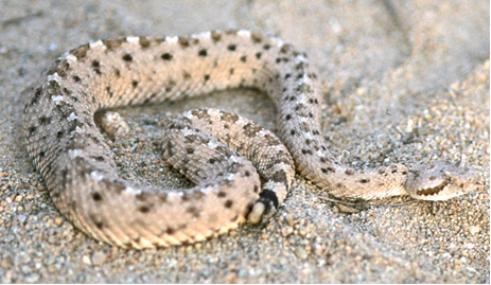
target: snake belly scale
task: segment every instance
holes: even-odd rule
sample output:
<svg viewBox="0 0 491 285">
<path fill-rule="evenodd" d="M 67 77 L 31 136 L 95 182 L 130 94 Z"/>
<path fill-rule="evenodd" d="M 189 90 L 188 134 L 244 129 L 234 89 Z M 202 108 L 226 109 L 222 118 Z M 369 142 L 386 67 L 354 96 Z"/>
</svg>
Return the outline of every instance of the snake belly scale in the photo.
<svg viewBox="0 0 491 285">
<path fill-rule="evenodd" d="M 417 199 L 444 200 L 475 190 L 480 184 L 473 169 L 457 167 L 443 161 L 410 169 L 400 163 L 376 169 L 355 170 L 336 161 L 323 142 L 320 125 L 322 97 L 319 91 L 319 80 L 309 63 L 306 55 L 280 39 L 245 30 L 228 31 L 215 31 L 180 37 L 127 37 L 96 41 L 68 51 L 56 61 L 39 87 L 33 91 L 24 109 L 23 130 L 29 155 L 42 176 L 59 211 L 78 228 L 96 239 L 126 248 L 157 248 L 202 241 L 235 228 L 243 222 L 258 223 L 268 217 L 284 200 L 291 187 L 295 170 L 332 194 L 339 197 L 370 199 L 408 194 Z M 94 119 L 95 111 L 116 107 L 167 102 L 205 94 L 213 91 L 239 87 L 253 87 L 266 92 L 273 101 L 277 110 L 279 137 L 253 122 L 232 113 L 206 108 L 189 111 L 168 121 L 161 145 L 163 158 L 196 185 L 185 190 L 165 189 L 132 183 L 119 177 L 112 153 Z"/>
</svg>

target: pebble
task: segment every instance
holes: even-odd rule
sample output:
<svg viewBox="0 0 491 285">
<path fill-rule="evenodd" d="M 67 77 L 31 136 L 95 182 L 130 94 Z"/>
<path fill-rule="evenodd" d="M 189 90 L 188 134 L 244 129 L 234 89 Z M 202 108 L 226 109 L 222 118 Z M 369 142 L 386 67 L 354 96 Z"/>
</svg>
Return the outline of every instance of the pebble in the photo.
<svg viewBox="0 0 491 285">
<path fill-rule="evenodd" d="M 85 264 L 90 265 L 92 264 L 90 257 L 88 255 L 84 255 L 82 258 L 82 262 Z"/>
<path fill-rule="evenodd" d="M 479 233 L 481 230 L 480 226 L 472 225 L 474 226 L 470 226 L 469 231 L 470 233 L 474 235 L 475 234 Z"/>
<path fill-rule="evenodd" d="M 24 277 L 26 282 L 30 283 L 34 283 L 38 281 L 40 277 L 41 276 L 37 273 L 34 273 L 30 274 Z"/>
<path fill-rule="evenodd" d="M 61 217 L 55 217 L 54 221 L 55 225 L 60 226 L 62 223 L 63 225 L 64 219 Z"/>
<path fill-rule="evenodd" d="M 107 258 L 107 254 L 101 251 L 97 251 L 93 253 L 91 260 L 93 265 L 101 265 L 105 262 Z"/>
<path fill-rule="evenodd" d="M 299 258 L 303 260 L 307 258 L 308 257 L 308 253 L 305 248 L 301 247 L 297 247 L 295 250 L 295 255 Z"/>
</svg>

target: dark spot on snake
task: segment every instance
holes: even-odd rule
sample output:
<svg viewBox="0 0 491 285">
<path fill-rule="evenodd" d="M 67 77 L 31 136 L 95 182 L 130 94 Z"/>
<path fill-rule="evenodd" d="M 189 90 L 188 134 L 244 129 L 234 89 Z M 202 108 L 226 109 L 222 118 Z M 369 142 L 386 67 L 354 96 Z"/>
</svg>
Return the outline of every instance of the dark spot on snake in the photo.
<svg viewBox="0 0 491 285">
<path fill-rule="evenodd" d="M 362 178 L 364 179 L 360 179 L 359 182 L 363 184 L 368 183 L 370 180 L 366 178 Z"/>
<path fill-rule="evenodd" d="M 106 92 L 110 98 L 112 98 L 114 94 L 113 93 L 110 86 L 106 86 Z"/>
<path fill-rule="evenodd" d="M 345 172 L 346 175 L 350 176 L 354 174 L 354 171 L 351 169 L 346 169 Z"/>
<path fill-rule="evenodd" d="M 92 63 L 92 69 L 93 67 L 94 71 L 98 72 L 96 71 L 97 69 L 100 74 L 100 62 L 96 60 L 93 60 Z"/>
<path fill-rule="evenodd" d="M 264 44 L 266 45 L 263 45 L 263 49 L 265 50 L 269 50 L 271 47 L 272 46 L 268 44 Z"/>
<path fill-rule="evenodd" d="M 251 38 L 254 44 L 255 43 L 260 43 L 262 40 L 262 36 L 260 34 L 252 32 L 251 34 Z"/>
<path fill-rule="evenodd" d="M 72 78 L 75 82 L 79 83 L 81 80 L 81 78 L 79 76 L 75 75 L 73 75 Z"/>
<path fill-rule="evenodd" d="M 232 75 L 233 75 L 235 70 L 233 69 L 235 68 L 230 68 L 229 70 L 229 74 Z"/>
<path fill-rule="evenodd" d="M 434 180 L 437 178 L 435 176 L 431 176 L 430 175 L 429 180 Z"/>
<path fill-rule="evenodd" d="M 81 60 L 86 57 L 87 52 L 89 49 L 89 45 L 87 44 L 85 44 L 71 51 L 70 50 L 70 54 L 74 55 L 78 60 Z"/>
<path fill-rule="evenodd" d="M 227 49 L 230 51 L 235 51 L 236 49 L 236 45 L 235 44 L 231 44 L 227 46 Z"/>
<path fill-rule="evenodd" d="M 148 213 L 150 211 L 150 207 L 146 206 L 141 206 L 137 209 L 142 213 Z"/>
<path fill-rule="evenodd" d="M 126 39 L 121 38 L 118 38 L 114 39 L 110 39 L 102 40 L 102 41 L 107 48 L 109 50 L 113 50 L 121 46 L 124 41 L 126 41 Z"/>
<path fill-rule="evenodd" d="M 185 71 L 183 73 L 183 77 L 185 80 L 189 80 L 191 78 L 191 74 Z"/>
<path fill-rule="evenodd" d="M 278 170 L 272 175 L 271 179 L 276 182 L 282 183 L 286 185 L 287 179 L 286 173 L 284 171 Z"/>
<path fill-rule="evenodd" d="M 138 81 L 134 80 L 132 82 L 132 87 L 135 88 L 138 86 Z"/>
<path fill-rule="evenodd" d="M 105 160 L 103 156 L 96 156 L 91 158 L 95 159 L 94 160 L 101 162 Z"/>
<path fill-rule="evenodd" d="M 311 154 L 309 155 L 313 154 L 311 150 L 307 149 L 303 149 L 301 150 L 302 154 L 306 154 L 304 155 L 309 154 Z"/>
<path fill-rule="evenodd" d="M 240 61 L 244 63 L 248 62 L 247 61 L 247 57 L 248 56 L 244 55 L 240 57 Z"/>
<path fill-rule="evenodd" d="M 220 33 L 216 31 L 212 31 L 211 33 L 211 37 L 213 41 L 213 42 L 217 43 L 216 42 L 220 41 L 221 37 L 221 34 Z"/>
<path fill-rule="evenodd" d="M 193 216 L 193 217 L 198 218 L 200 217 L 200 213 L 199 209 L 193 206 L 191 206 L 187 208 L 186 211 L 187 212 Z"/>
<path fill-rule="evenodd" d="M 146 37 L 139 37 L 139 43 L 142 49 L 145 49 L 149 47 L 151 43 L 149 39 Z"/>
<path fill-rule="evenodd" d="M 122 58 L 123 60 L 127 62 L 131 62 L 133 59 L 133 57 L 131 56 L 132 55 L 127 53 L 123 55 Z"/>
<path fill-rule="evenodd" d="M 251 137 L 255 136 L 261 129 L 262 128 L 256 125 L 251 123 L 247 123 L 243 128 L 246 136 Z"/>
<path fill-rule="evenodd" d="M 291 119 L 291 115 L 289 114 L 288 113 L 285 117 L 285 120 L 290 120 Z"/>
<path fill-rule="evenodd" d="M 91 194 L 93 200 L 97 202 L 98 202 L 102 201 L 102 197 L 100 193 L 96 192 L 95 192 Z"/>
<path fill-rule="evenodd" d="M 224 112 L 221 115 L 221 119 L 227 122 L 231 123 L 235 123 L 239 119 L 238 115 L 232 113 Z"/>
<path fill-rule="evenodd" d="M 207 50 L 205 49 L 201 49 L 200 51 L 199 49 L 198 55 L 202 57 L 206 57 L 207 55 Z"/>
<path fill-rule="evenodd" d="M 167 233 L 165 234 L 172 235 L 176 232 L 175 231 L 172 227 L 168 227 L 170 228 L 167 228 L 165 232 Z"/>
<path fill-rule="evenodd" d="M 247 170 L 244 172 L 244 174 L 247 178 L 248 177 L 252 174 Z"/>
<path fill-rule="evenodd" d="M 227 200 L 224 204 L 225 207 L 227 208 L 231 208 L 233 205 L 233 201 L 231 200 Z"/>
<path fill-rule="evenodd" d="M 192 148 L 186 148 L 186 153 L 189 154 L 193 154 L 194 153 L 194 149 Z"/>
<path fill-rule="evenodd" d="M 262 54 L 261 52 L 257 52 L 255 55 L 255 57 L 259 60 L 261 58 Z"/>
<path fill-rule="evenodd" d="M 220 198 L 226 197 L 227 196 L 226 192 L 223 192 L 221 191 L 217 193 L 217 196 Z"/>
<path fill-rule="evenodd" d="M 318 100 L 313 98 L 311 98 L 307 101 L 309 101 L 309 103 L 314 104 L 318 104 Z"/>
<path fill-rule="evenodd" d="M 170 61 L 172 58 L 173 57 L 172 54 L 168 53 L 164 53 L 161 55 L 161 59 L 165 61 Z"/>
<path fill-rule="evenodd" d="M 40 124 L 42 125 L 46 125 L 50 123 L 51 121 L 51 117 L 43 116 L 41 116 L 39 120 Z"/>
<path fill-rule="evenodd" d="M 209 74 L 205 74 L 204 77 L 204 81 L 206 82 L 210 79 L 210 75 Z"/>
<path fill-rule="evenodd" d="M 189 38 L 188 36 L 179 36 L 178 38 L 178 42 L 182 48 L 186 48 L 189 47 L 190 43 Z"/>
<path fill-rule="evenodd" d="M 259 191 L 259 186 L 258 185 L 254 185 L 253 192 L 256 193 Z"/>
<path fill-rule="evenodd" d="M 280 49 L 280 52 L 284 54 L 288 53 L 291 49 L 292 48 L 291 45 L 287 44 L 283 44 Z"/>
</svg>

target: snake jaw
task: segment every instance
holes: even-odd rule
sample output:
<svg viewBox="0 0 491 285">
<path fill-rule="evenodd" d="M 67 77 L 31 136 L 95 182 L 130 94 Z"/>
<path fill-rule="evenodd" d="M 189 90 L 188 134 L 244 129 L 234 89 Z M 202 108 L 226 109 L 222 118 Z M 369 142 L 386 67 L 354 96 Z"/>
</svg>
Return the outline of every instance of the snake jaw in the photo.
<svg viewBox="0 0 491 285">
<path fill-rule="evenodd" d="M 436 201 L 445 200 L 460 196 L 472 191 L 474 191 L 482 187 L 482 183 L 479 180 L 479 172 L 475 169 L 465 168 L 461 168 L 448 163 L 439 161 L 432 164 L 428 167 L 422 166 L 411 171 L 408 179 L 405 184 L 405 188 L 409 195 L 415 199 Z"/>
</svg>

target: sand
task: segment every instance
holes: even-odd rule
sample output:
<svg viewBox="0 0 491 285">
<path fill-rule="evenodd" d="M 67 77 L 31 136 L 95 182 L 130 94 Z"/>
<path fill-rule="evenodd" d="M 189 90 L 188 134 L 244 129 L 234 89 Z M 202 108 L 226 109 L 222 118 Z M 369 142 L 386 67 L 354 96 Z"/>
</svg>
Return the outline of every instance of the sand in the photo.
<svg viewBox="0 0 491 285">
<path fill-rule="evenodd" d="M 0 18 L 0 282 L 392 282 L 490 283 L 489 258 L 489 1 L 192 1 L 26 1 L 1 1 Z M 442 159 L 481 167 L 485 190 L 448 201 L 436 203 L 394 198 L 367 203 L 365 210 L 346 213 L 349 209 L 328 200 L 327 189 L 319 189 L 298 175 L 292 193 L 276 217 L 263 228 L 244 227 L 220 238 L 193 246 L 144 251 L 124 250 L 95 241 L 78 231 L 57 212 L 39 176 L 34 170 L 19 137 L 18 124 L 27 87 L 35 83 L 56 57 L 66 50 L 94 39 L 124 35 L 171 35 L 240 27 L 276 34 L 308 53 L 325 82 L 324 131 L 334 152 L 341 160 L 354 166 L 376 166 L 393 162 L 414 163 Z M 170 105 L 128 109 L 120 111 L 132 128 L 131 137 L 113 145 L 124 177 L 167 185 L 185 185 L 181 178 L 164 167 L 151 142 L 162 133 L 157 123 L 170 114 L 205 105 L 238 112 L 273 130 L 274 108 L 265 95 L 251 90 L 233 90 Z"/>
</svg>

